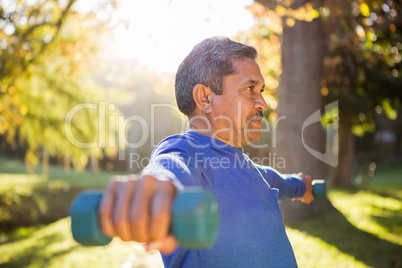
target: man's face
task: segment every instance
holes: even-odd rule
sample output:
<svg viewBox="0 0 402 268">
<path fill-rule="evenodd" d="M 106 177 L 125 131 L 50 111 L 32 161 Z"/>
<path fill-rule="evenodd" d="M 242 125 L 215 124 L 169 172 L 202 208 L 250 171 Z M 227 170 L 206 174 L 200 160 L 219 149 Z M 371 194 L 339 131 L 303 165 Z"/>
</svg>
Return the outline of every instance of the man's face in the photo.
<svg viewBox="0 0 402 268">
<path fill-rule="evenodd" d="M 262 96 L 262 92 L 265 86 L 263 77 L 261 74 L 258 64 L 252 59 L 244 57 L 232 60 L 232 64 L 236 71 L 235 74 L 225 77 L 223 81 L 223 90 L 222 95 L 214 95 L 212 102 L 211 122 L 213 129 L 214 135 L 228 141 L 232 144 L 239 146 L 244 146 L 261 137 L 261 132 L 263 111 L 267 109 L 267 105 Z"/>
</svg>

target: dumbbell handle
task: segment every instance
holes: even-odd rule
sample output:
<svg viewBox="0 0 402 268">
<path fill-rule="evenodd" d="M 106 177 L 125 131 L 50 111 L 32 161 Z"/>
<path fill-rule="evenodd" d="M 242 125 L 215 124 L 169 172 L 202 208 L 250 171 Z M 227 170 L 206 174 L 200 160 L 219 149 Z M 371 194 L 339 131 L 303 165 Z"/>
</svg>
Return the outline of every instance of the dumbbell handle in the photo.
<svg viewBox="0 0 402 268">
<path fill-rule="evenodd" d="M 313 195 L 315 200 L 322 200 L 326 199 L 326 190 L 325 181 L 323 180 L 314 180 L 312 181 L 313 191 Z"/>
<path fill-rule="evenodd" d="M 219 216 L 216 200 L 211 193 L 200 188 L 195 187 L 193 188 L 188 188 L 177 195 L 173 204 L 172 211 L 172 219 L 170 231 L 179 242 L 182 247 L 191 248 L 204 248 L 211 247 L 214 243 L 218 226 Z M 103 193 L 99 191 L 86 191 L 79 194 L 73 202 L 70 208 L 72 234 L 74 239 L 81 244 L 87 246 L 102 246 L 108 244 L 113 238 L 104 235 L 100 230 L 98 218 L 98 207 Z"/>
</svg>

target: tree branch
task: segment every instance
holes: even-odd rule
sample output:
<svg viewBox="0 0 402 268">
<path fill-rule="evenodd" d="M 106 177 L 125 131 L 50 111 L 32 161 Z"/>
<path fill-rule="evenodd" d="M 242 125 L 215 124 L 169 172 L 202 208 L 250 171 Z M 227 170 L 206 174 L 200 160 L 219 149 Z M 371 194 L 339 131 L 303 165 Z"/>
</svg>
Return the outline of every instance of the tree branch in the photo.
<svg viewBox="0 0 402 268">
<path fill-rule="evenodd" d="M 23 67 L 23 69 L 26 69 L 30 64 L 34 63 L 37 59 L 45 50 L 55 39 L 59 34 L 62 26 L 68 13 L 71 8 L 71 7 L 75 2 L 77 0 L 69 0 L 68 4 L 65 9 L 62 13 L 60 18 L 58 22 L 54 25 L 56 25 L 56 31 L 52 38 L 50 42 L 46 43 L 44 42 L 38 52 L 37 55 L 30 60 L 22 63 Z"/>
</svg>

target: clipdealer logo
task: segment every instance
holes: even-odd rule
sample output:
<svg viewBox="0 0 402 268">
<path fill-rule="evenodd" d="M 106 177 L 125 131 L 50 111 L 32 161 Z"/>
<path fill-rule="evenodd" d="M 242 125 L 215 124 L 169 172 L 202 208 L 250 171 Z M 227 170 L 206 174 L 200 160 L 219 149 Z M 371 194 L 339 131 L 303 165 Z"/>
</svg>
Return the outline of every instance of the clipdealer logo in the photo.
<svg viewBox="0 0 402 268">
<path fill-rule="evenodd" d="M 150 104 L 150 110 L 151 118 L 147 121 L 144 117 L 135 114 L 127 117 L 123 115 L 111 115 L 107 116 L 107 110 L 111 112 L 116 111 L 116 105 L 112 104 L 106 105 L 105 100 L 98 103 L 84 103 L 74 106 L 67 114 L 65 118 L 64 127 L 65 134 L 68 140 L 74 145 L 83 149 L 98 148 L 119 148 L 119 160 L 125 160 L 126 156 L 126 148 L 139 148 L 145 145 L 149 138 L 151 139 L 151 149 L 157 145 L 155 141 L 155 134 L 158 130 L 156 126 L 157 122 L 155 113 L 156 109 L 163 108 L 167 109 L 179 115 L 178 120 L 180 120 L 180 132 L 188 130 L 188 124 L 187 120 L 177 107 L 171 104 Z M 308 117 L 302 125 L 302 141 L 303 145 L 310 154 L 329 165 L 334 167 L 338 165 L 338 123 L 339 119 L 338 114 L 338 100 L 325 106 L 326 121 L 332 122 L 323 126 L 326 132 L 326 141 L 325 154 L 313 149 L 305 143 L 304 131 L 306 127 L 317 122 L 321 122 L 321 114 L 319 109 Z M 82 142 L 73 135 L 73 120 L 74 116 L 86 109 L 97 111 L 98 127 L 97 139 L 91 142 Z M 265 132 L 271 132 L 271 142 L 263 144 L 250 144 L 254 149 L 273 147 L 274 149 L 277 145 L 277 126 L 279 121 L 286 120 L 286 116 L 280 116 L 276 121 L 270 122 L 263 117 L 263 127 L 259 130 L 261 134 Z M 132 143 L 128 139 L 128 133 L 127 129 L 134 123 L 139 124 L 141 129 L 141 134 L 137 135 L 138 141 Z M 229 126 L 233 126 L 232 119 L 226 116 L 220 116 L 215 120 L 226 120 Z M 239 135 L 233 135 L 236 130 L 232 127 L 226 128 L 230 132 L 230 137 L 239 137 Z M 245 138 L 247 138 L 247 132 L 252 132 L 257 130 L 245 128 Z M 190 144 L 195 148 L 203 149 L 201 144 Z M 211 132 L 211 122 L 206 122 L 208 126 L 207 132 Z M 239 118 L 240 118 L 241 102 L 238 103 Z M 212 137 L 217 134 L 213 133 Z M 207 119 L 203 118 L 204 122 Z M 220 132 L 223 130 L 216 130 Z M 130 155 L 130 162 L 132 161 Z"/>
<path fill-rule="evenodd" d="M 339 137 L 338 132 L 339 122 L 339 115 L 338 100 L 325 106 L 325 112 L 326 117 L 333 117 L 331 118 L 325 118 L 329 121 L 333 122 L 329 124 L 325 124 L 326 136 L 326 140 L 325 153 L 318 152 L 310 147 L 305 143 L 304 136 L 304 129 L 308 126 L 312 124 L 317 122 L 321 122 L 321 115 L 320 110 L 318 110 L 308 117 L 303 124 L 302 129 L 302 139 L 303 145 L 309 153 L 318 159 L 335 168 L 338 164 L 338 151 Z"/>
</svg>

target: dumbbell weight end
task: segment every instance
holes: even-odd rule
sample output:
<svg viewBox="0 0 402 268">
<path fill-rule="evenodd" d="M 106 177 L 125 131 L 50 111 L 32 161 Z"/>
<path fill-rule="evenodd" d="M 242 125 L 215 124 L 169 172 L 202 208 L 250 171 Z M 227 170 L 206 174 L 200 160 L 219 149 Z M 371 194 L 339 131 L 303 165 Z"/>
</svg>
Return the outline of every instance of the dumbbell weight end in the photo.
<svg viewBox="0 0 402 268">
<path fill-rule="evenodd" d="M 327 198 L 326 195 L 326 190 L 325 181 L 323 180 L 313 180 L 312 184 L 313 186 L 313 195 L 315 200 L 324 200 Z"/>
</svg>

